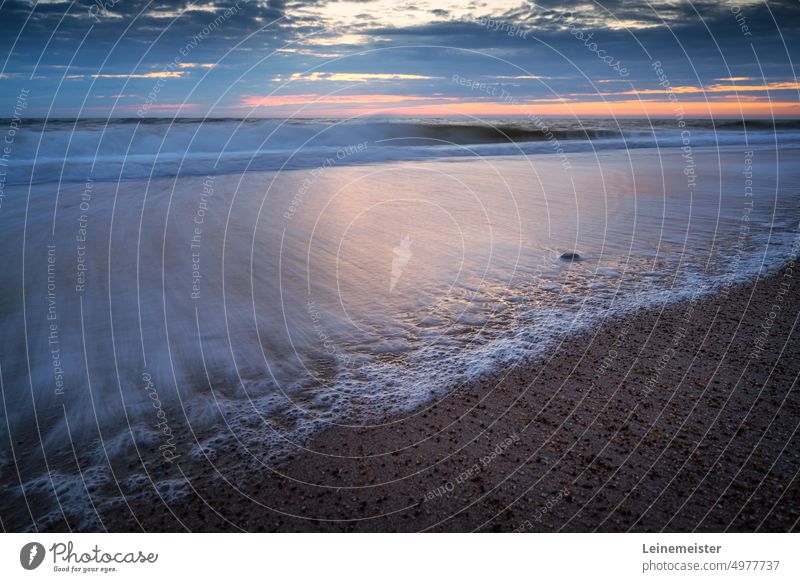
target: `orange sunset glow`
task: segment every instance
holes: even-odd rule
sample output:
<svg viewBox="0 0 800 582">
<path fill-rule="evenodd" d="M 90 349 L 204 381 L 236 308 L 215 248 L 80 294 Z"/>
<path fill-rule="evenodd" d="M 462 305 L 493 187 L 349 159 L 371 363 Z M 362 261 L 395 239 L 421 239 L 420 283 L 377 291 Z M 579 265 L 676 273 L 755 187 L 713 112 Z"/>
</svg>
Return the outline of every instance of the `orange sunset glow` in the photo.
<svg viewBox="0 0 800 582">
<path fill-rule="evenodd" d="M 339 114 L 356 115 L 437 116 L 457 115 L 482 116 L 527 116 L 531 115 L 561 117 L 583 116 L 594 117 L 672 117 L 680 115 L 687 117 L 740 117 L 744 116 L 789 118 L 800 116 L 800 105 L 797 101 L 770 100 L 745 96 L 738 98 L 734 95 L 723 101 L 717 96 L 707 101 L 695 99 L 686 101 L 680 100 L 655 99 L 595 100 L 572 98 L 541 99 L 515 103 L 508 103 L 415 95 L 371 94 L 335 95 L 299 94 L 295 95 L 249 96 L 242 100 L 240 107 L 260 113 L 294 116 L 335 115 Z M 699 91 L 676 91 L 676 93 L 696 93 Z M 609 94 L 622 95 L 630 93 Z"/>
</svg>

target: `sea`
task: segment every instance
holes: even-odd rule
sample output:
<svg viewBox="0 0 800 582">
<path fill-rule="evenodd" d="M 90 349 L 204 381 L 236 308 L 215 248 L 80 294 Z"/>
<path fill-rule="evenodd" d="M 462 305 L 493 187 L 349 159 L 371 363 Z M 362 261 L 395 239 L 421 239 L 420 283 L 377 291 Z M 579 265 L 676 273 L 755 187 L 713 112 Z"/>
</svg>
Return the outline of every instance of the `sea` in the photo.
<svg viewBox="0 0 800 582">
<path fill-rule="evenodd" d="M 637 310 L 716 293 L 776 271 L 797 253 L 800 213 L 800 122 L 790 120 L 424 119 L 138 119 L 22 120 L 0 159 L 0 314 L 0 513 L 6 530 L 101 530 L 104 511 L 125 511 L 126 498 L 151 496 L 155 503 L 190 494 L 193 479 L 236 479 L 236 474 L 271 471 L 288 457 L 314 450 L 314 436 L 331 425 L 372 426 L 417 413 L 462 386 L 504 372 L 549 352 L 556 359 L 561 338 L 590 330 L 608 318 L 634 317 Z M 218 465 L 215 475 L 193 475 L 192 466 L 204 460 Z"/>
</svg>

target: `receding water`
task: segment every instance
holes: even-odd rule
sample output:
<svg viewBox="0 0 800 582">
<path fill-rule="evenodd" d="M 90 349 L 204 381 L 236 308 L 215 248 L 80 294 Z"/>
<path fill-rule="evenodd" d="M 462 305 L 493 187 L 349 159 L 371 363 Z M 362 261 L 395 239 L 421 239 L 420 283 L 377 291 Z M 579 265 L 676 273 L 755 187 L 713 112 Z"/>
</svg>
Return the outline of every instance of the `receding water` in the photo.
<svg viewBox="0 0 800 582">
<path fill-rule="evenodd" d="M 433 399 L 474 376 L 537 354 L 558 338 L 637 305 L 659 303 L 755 276 L 782 264 L 797 233 L 800 174 L 797 148 L 733 147 L 647 149 L 570 153 L 568 169 L 558 155 L 470 157 L 361 164 L 331 162 L 303 170 L 127 180 L 72 182 L 9 186 L 0 213 L 0 237 L 5 258 L 2 284 L 3 480 L 7 500 L 19 478 L 41 493 L 54 485 L 40 474 L 44 457 L 61 487 L 61 504 L 81 503 L 80 481 L 66 469 L 71 458 L 93 457 L 81 479 L 108 482 L 107 459 L 134 455 L 134 444 L 144 441 L 185 462 L 232 439 L 258 462 L 270 463 L 330 423 L 374 423 Z M 20 476 L 11 473 L 20 451 L 39 451 L 17 460 Z M 580 261 L 559 258 L 564 252 L 578 253 Z"/>
</svg>

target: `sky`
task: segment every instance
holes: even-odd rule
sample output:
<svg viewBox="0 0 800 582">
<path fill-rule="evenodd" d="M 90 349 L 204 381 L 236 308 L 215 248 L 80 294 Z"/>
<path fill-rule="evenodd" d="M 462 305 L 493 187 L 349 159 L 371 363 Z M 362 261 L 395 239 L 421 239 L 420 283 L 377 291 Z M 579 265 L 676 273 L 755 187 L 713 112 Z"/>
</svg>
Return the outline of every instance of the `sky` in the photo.
<svg viewBox="0 0 800 582">
<path fill-rule="evenodd" d="M 743 0 L 689 2 L 684 0 L 525 1 L 331 0 L 290 1 L 280 0 L 76 0 L 0 0 L 0 116 L 109 118 L 114 117 L 346 117 L 368 115 L 422 117 L 539 115 L 543 116 L 720 117 L 800 117 L 800 92 L 794 64 L 800 57 L 800 3 L 796 0 L 769 1 Z"/>
</svg>

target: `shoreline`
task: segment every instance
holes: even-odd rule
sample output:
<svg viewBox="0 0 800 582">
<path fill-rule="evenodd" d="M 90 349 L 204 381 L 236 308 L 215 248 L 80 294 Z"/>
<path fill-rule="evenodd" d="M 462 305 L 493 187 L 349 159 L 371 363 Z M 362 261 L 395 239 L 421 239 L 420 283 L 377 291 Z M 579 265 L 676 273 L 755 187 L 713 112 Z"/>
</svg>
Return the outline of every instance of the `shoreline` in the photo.
<svg viewBox="0 0 800 582">
<path fill-rule="evenodd" d="M 793 531 L 800 520 L 800 453 L 800 396 L 795 385 L 800 371 L 800 332 L 795 326 L 800 315 L 799 273 L 786 267 L 756 282 L 734 284 L 728 290 L 606 320 L 592 331 L 568 337 L 542 357 L 468 384 L 402 418 L 371 428 L 332 427 L 313 437 L 307 450 L 267 469 L 239 450 L 220 451 L 213 464 L 194 460 L 185 469 L 195 493 L 166 504 L 143 501 L 130 503 L 137 521 L 125 510 L 101 516 L 108 531 L 228 531 L 623 531 Z M 219 469 L 229 481 L 210 478 Z"/>
</svg>

